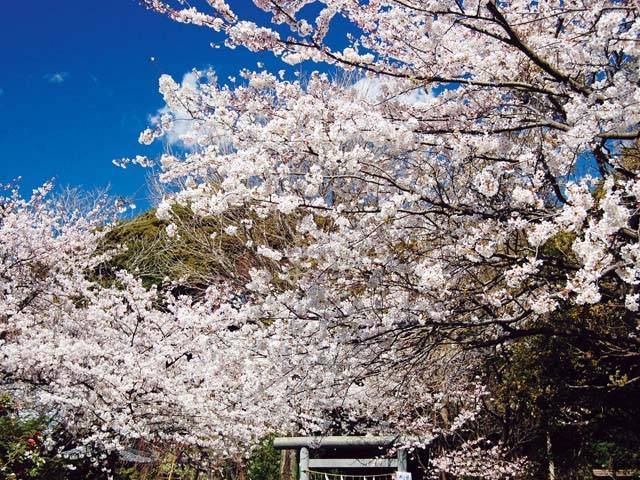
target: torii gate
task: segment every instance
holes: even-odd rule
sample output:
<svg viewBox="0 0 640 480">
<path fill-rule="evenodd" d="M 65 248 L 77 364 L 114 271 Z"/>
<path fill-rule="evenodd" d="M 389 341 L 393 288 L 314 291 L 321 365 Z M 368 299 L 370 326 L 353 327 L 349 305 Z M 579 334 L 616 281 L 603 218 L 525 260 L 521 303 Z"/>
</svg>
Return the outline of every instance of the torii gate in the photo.
<svg viewBox="0 0 640 480">
<path fill-rule="evenodd" d="M 310 458 L 310 450 L 318 449 L 324 447 L 392 447 L 400 438 L 396 436 L 319 436 L 315 437 L 275 437 L 273 444 L 275 449 L 283 450 L 292 449 L 299 449 L 299 480 L 309 480 L 308 472 L 312 468 L 323 468 L 327 469 L 334 468 L 355 468 L 359 469 L 374 468 L 385 468 L 394 469 L 398 472 L 404 472 L 403 480 L 410 480 L 410 475 L 407 471 L 407 453 L 405 449 L 398 448 L 396 458 L 340 458 L 332 459 Z"/>
</svg>

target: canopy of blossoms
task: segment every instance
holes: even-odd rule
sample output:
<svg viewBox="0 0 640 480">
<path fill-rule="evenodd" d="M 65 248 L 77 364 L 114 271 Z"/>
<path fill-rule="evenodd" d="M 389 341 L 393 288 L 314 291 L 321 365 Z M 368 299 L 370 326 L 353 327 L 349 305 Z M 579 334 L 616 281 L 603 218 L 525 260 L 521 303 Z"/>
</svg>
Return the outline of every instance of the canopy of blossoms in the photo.
<svg viewBox="0 0 640 480">
<path fill-rule="evenodd" d="M 96 260 L 92 234 L 79 221 L 62 230 L 49 210 L 12 198 L 0 219 L 3 271 L 3 323 L 7 323 L 1 367 L 17 379 L 50 385 L 44 390 L 99 441 L 112 446 L 132 438 L 164 438 L 212 449 L 222 456 L 232 454 L 267 432 L 324 432 L 331 428 L 416 434 L 425 444 L 446 439 L 442 455 L 431 460 L 436 470 L 496 478 L 512 476 L 521 464 L 504 460 L 499 446 L 488 447 L 478 422 L 484 390 L 474 377 L 474 364 L 484 348 L 554 328 L 553 314 L 576 306 L 615 302 L 636 322 L 639 260 L 637 211 L 640 192 L 637 170 L 623 163 L 623 146 L 638 137 L 638 5 L 632 1 L 367 1 L 255 0 L 255 6 L 271 14 L 271 25 L 257 25 L 240 17 L 223 1 L 212 1 L 200 8 L 149 0 L 145 4 L 182 22 L 205 26 L 225 36 L 228 46 L 270 51 L 291 65 L 310 60 L 354 71 L 357 81 L 337 81 L 320 72 L 293 81 L 269 71 L 242 71 L 244 82 L 231 88 L 208 80 L 181 85 L 164 74 L 159 87 L 168 108 L 155 125 L 141 134 L 143 144 L 175 133 L 179 122 L 190 122 L 178 136 L 189 147 L 183 156 L 164 154 L 161 159 L 161 181 L 180 187 L 158 207 L 158 216 L 172 225 L 175 205 L 184 205 L 200 217 L 234 213 L 236 218 L 220 235 L 242 235 L 246 248 L 263 261 L 240 275 L 244 287 L 212 285 L 201 299 L 144 289 L 131 274 L 121 273 L 117 282 L 105 288 L 85 275 Z M 286 216 L 290 240 L 276 247 L 253 241 L 251 216 L 263 217 Z M 337 19 L 350 25 L 346 48 L 333 49 L 329 32 Z M 616 352 L 638 351 L 638 336 L 608 339 Z M 567 251 L 551 255 L 545 245 L 560 236 L 567 240 Z M 33 267 L 23 269 L 24 257 L 42 259 L 44 287 Z M 36 243 L 31 229 L 45 232 Z M 456 413 L 445 421 L 444 408 Z"/>
</svg>

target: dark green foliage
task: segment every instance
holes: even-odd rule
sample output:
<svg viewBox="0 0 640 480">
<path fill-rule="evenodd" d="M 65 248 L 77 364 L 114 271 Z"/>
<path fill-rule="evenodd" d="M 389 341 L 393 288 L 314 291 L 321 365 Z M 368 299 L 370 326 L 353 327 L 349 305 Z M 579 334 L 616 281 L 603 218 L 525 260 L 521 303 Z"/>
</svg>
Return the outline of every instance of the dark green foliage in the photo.
<svg viewBox="0 0 640 480">
<path fill-rule="evenodd" d="M 500 425 L 501 439 L 515 451 L 526 455 L 533 462 L 535 478 L 544 478 L 550 459 L 555 463 L 557 478 L 582 478 L 593 468 L 605 467 L 632 468 L 640 467 L 640 430 L 637 425 L 640 414 L 640 393 L 634 385 L 616 385 L 608 378 L 609 368 L 600 360 L 585 358 L 582 348 L 588 348 L 588 342 L 581 342 L 575 339 L 541 335 L 519 341 L 507 352 L 498 353 L 487 366 L 492 375 L 488 378 L 495 397 L 491 409 Z M 550 456 L 547 447 L 547 439 L 551 442 Z"/>
<path fill-rule="evenodd" d="M 596 441 L 592 444 L 588 455 L 592 457 L 595 465 L 604 468 L 614 470 L 630 468 L 629 466 L 638 468 L 640 465 L 640 451 L 637 447 L 637 441 L 635 450 L 632 443 L 627 444 L 623 435 L 617 438 L 615 429 L 612 435 L 605 435 L 600 441 Z M 612 442 L 606 439 L 613 436 Z"/>
<path fill-rule="evenodd" d="M 539 318 L 526 325 L 529 333 L 487 352 L 485 377 L 494 398 L 487 407 L 497 427 L 495 435 L 516 453 L 527 456 L 533 463 L 533 477 L 538 478 L 548 477 L 549 462 L 554 464 L 557 479 L 591 478 L 592 468 L 610 468 L 629 469 L 640 468 L 640 354 L 636 337 L 638 318 L 619 303 L 618 281 L 613 274 L 601 280 L 602 301 L 593 305 L 576 305 L 568 301 L 552 315 Z M 568 233 L 560 233 L 548 241 L 541 251 L 546 258 L 546 266 L 542 274 L 550 283 L 562 276 L 562 271 L 575 262 L 571 249 L 574 236 Z"/>
<path fill-rule="evenodd" d="M 280 467 L 281 453 L 273 448 L 273 440 L 274 436 L 270 436 L 262 440 L 253 452 L 248 462 L 247 469 L 247 473 L 249 480 L 279 480 L 280 476 Z"/>
</svg>

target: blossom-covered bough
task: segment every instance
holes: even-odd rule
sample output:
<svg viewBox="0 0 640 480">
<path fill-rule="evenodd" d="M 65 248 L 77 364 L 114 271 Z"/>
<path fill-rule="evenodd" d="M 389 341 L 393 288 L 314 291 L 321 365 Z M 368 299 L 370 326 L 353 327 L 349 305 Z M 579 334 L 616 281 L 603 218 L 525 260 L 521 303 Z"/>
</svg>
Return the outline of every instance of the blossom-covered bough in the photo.
<svg viewBox="0 0 640 480">
<path fill-rule="evenodd" d="M 212 285 L 202 299 L 192 299 L 143 289 L 131 275 L 121 274 L 118 285 L 87 288 L 61 323 L 33 316 L 43 328 L 23 330 L 17 346 L 33 340 L 47 350 L 26 368 L 22 346 L 4 357 L 18 378 L 34 378 L 47 372 L 61 386 L 50 389 L 55 400 L 95 408 L 95 416 L 86 422 L 104 428 L 104 438 L 160 438 L 197 445 L 227 456 L 269 431 L 323 433 L 331 430 L 415 434 L 442 454 L 430 459 L 435 471 L 499 478 L 516 475 L 523 465 L 509 460 L 483 416 L 491 399 L 477 374 L 486 352 L 507 351 L 516 339 L 538 336 L 578 339 L 612 376 L 602 389 L 635 389 L 639 379 L 637 323 L 638 296 L 638 169 L 626 151 L 638 138 L 638 5 L 632 1 L 511 1 L 255 1 L 255 6 L 271 14 L 270 25 L 255 25 L 221 0 L 200 7 L 145 0 L 146 5 L 176 20 L 206 26 L 225 36 L 228 46 L 270 51 L 291 65 L 310 60 L 357 72 L 358 82 L 336 82 L 322 72 L 294 82 L 281 73 L 243 71 L 244 83 L 233 88 L 208 81 L 180 84 L 162 75 L 159 87 L 168 107 L 155 125 L 141 134 L 143 144 L 176 132 L 178 123 L 187 154 L 162 156 L 162 180 L 182 187 L 158 207 L 158 217 L 170 223 L 168 233 L 175 236 L 174 203 L 204 217 L 246 211 L 257 217 L 288 216 L 289 240 L 277 246 L 255 242 L 249 215 L 229 224 L 219 235 L 241 236 L 247 250 L 263 260 L 238 275 L 245 287 Z M 52 333 L 70 343 L 56 356 L 51 354 Z M 71 328 L 79 314 L 89 329 Z M 46 371 L 46 362 L 64 366 L 56 372 Z M 331 31 L 338 21 L 347 35 Z M 614 314 L 593 314 L 597 306 Z"/>
<path fill-rule="evenodd" d="M 212 216 L 233 206 L 251 204 L 265 215 L 274 210 L 298 215 L 299 244 L 267 254 L 277 262 L 278 270 L 255 270 L 249 285 L 263 318 L 302 322 L 330 340 L 325 345 L 359 345 L 351 355 L 360 362 L 364 379 L 379 378 L 390 369 L 404 372 L 403 389 L 412 390 L 415 379 L 432 378 L 431 366 L 470 347 L 503 347 L 513 340 L 533 335 L 575 337 L 608 363 L 618 388 L 630 386 L 638 379 L 637 362 L 611 360 L 637 357 L 638 249 L 637 208 L 640 191 L 636 168 L 626 163 L 623 147 L 638 138 L 638 6 L 633 2 L 503 2 L 381 1 L 359 2 L 255 1 L 255 5 L 272 16 L 270 25 L 256 25 L 223 1 L 200 8 L 151 0 L 143 2 L 181 22 L 203 25 L 224 34 L 228 45 L 270 51 L 290 65 L 311 61 L 355 71 L 363 77 L 353 85 L 333 81 L 319 72 L 304 81 L 289 81 L 271 72 L 246 72 L 243 86 L 180 85 L 163 75 L 159 85 L 170 111 L 181 112 L 181 119 L 167 117 L 141 137 L 143 143 L 172 132 L 175 121 L 193 120 L 184 140 L 195 148 L 183 158 L 163 157 L 163 180 L 186 180 L 189 185 L 170 200 L 188 204 L 198 213 Z M 564 312 L 589 311 L 591 305 L 614 311 L 613 327 L 557 320 Z"/>
<path fill-rule="evenodd" d="M 207 447 L 221 456 L 233 454 L 240 444 L 251 442 L 257 436 L 242 419 L 254 415 L 251 401 L 271 377 L 251 379 L 260 371 L 261 355 L 256 354 L 255 346 L 264 334 L 260 331 L 233 336 L 235 341 L 245 337 L 245 343 L 228 343 L 228 305 L 220 307 L 220 296 L 213 286 L 197 306 L 191 299 L 159 294 L 157 288 L 144 289 L 140 280 L 125 272 L 116 272 L 114 278 L 101 273 L 115 251 L 104 250 L 103 239 L 109 228 L 103 215 L 109 203 L 98 202 L 94 211 L 70 211 L 50 196 L 51 185 L 45 185 L 25 201 L 15 189 L 0 198 L 0 337 L 3 386 L 25 401 L 30 398 L 61 409 L 59 413 L 69 427 L 92 449 L 118 449 L 134 440 L 170 440 Z"/>
</svg>

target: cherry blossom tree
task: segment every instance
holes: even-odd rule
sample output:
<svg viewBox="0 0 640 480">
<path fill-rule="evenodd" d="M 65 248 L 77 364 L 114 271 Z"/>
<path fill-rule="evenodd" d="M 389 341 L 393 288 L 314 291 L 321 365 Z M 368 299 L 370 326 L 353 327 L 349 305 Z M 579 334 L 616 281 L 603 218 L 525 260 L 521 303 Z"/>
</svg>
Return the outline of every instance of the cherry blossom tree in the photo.
<svg viewBox="0 0 640 480">
<path fill-rule="evenodd" d="M 260 361 L 243 348 L 227 348 L 224 338 L 231 334 L 226 324 L 215 318 L 209 298 L 219 301 L 214 287 L 200 304 L 193 307 L 189 298 L 160 297 L 157 288 L 146 289 L 130 274 L 118 271 L 114 280 L 106 283 L 98 271 L 113 253 L 97 247 L 107 230 L 87 211 L 81 217 L 62 208 L 49 198 L 50 185 L 33 192 L 30 200 L 23 200 L 15 190 L 0 200 L 0 232 L 2 345 L 1 365 L 5 385 L 20 390 L 33 385 L 40 401 L 60 407 L 68 426 L 80 434 L 88 446 L 104 449 L 117 449 L 132 439 L 149 438 L 205 444 L 210 447 L 217 443 L 217 452 L 233 451 L 241 441 L 248 442 L 256 436 L 240 418 L 251 415 L 251 404 L 240 406 L 261 383 L 241 382 L 253 370 L 244 363 Z M 197 427 L 204 419 L 211 429 Z M 218 419 L 211 418 L 212 408 L 220 414 Z M 215 399 L 209 394 L 231 395 Z"/>
<path fill-rule="evenodd" d="M 367 363 L 376 352 L 388 355 L 394 348 L 386 342 L 358 344 L 347 338 L 350 328 L 334 329 L 280 312 L 280 318 L 265 319 L 265 308 L 282 309 L 278 304 L 267 307 L 253 291 L 262 288 L 259 273 L 251 272 L 250 286 L 242 293 L 233 283 L 219 281 L 196 299 L 174 294 L 172 285 L 144 288 L 141 280 L 123 271 L 106 277 L 100 273 L 114 253 L 99 246 L 108 230 L 88 214 L 77 216 L 49 200 L 47 185 L 28 200 L 21 199 L 15 191 L 3 198 L 0 228 L 2 239 L 2 368 L 5 386 L 26 401 L 29 397 L 58 409 L 65 426 L 85 444 L 96 463 L 105 456 L 99 452 L 118 450 L 135 442 L 159 442 L 194 447 L 207 454 L 196 459 L 214 466 L 221 458 L 242 457 L 250 446 L 269 432 L 325 432 L 362 421 L 356 432 L 416 431 L 423 433 L 446 428 L 453 434 L 477 417 L 481 398 L 487 395 L 481 387 L 469 390 L 458 367 L 443 369 L 421 379 L 379 363 L 379 375 L 372 375 Z M 451 423 L 432 418 L 434 409 L 451 408 Z M 257 249 L 276 269 L 269 246 Z M 441 348 L 441 359 L 451 359 L 456 352 Z M 435 386 L 449 383 L 446 395 Z M 403 382 L 412 388 L 401 391 Z"/>
<path fill-rule="evenodd" d="M 255 6 L 270 15 L 272 23 L 260 26 L 223 1 L 185 8 L 181 3 L 145 0 L 144 4 L 180 22 L 204 26 L 225 37 L 227 46 L 271 52 L 290 65 L 312 60 L 362 76 L 354 85 L 336 83 L 323 73 L 312 73 L 307 80 L 287 81 L 285 73 L 243 71 L 244 85 L 229 87 L 208 82 L 181 84 L 164 75 L 159 86 L 168 107 L 163 117 L 140 137 L 143 144 L 176 132 L 177 121 L 192 124 L 181 136 L 192 149 L 182 158 L 166 154 L 162 159 L 162 180 L 188 185 L 160 207 L 164 212 L 172 201 L 188 205 L 199 215 L 214 215 L 247 204 L 265 216 L 274 211 L 296 215 L 301 242 L 277 251 L 256 245 L 257 251 L 276 262 L 277 270 L 255 270 L 248 285 L 266 320 L 294 318 L 338 336 L 342 344 L 369 345 L 363 376 L 376 376 L 393 364 L 408 376 L 423 374 L 441 344 L 464 349 L 509 348 L 510 343 L 534 335 L 578 338 L 609 363 L 612 381 L 597 388 L 633 388 L 639 374 L 637 359 L 638 169 L 625 167 L 621 148 L 638 137 L 637 98 L 638 4 L 630 1 L 567 2 L 255 1 Z M 590 312 L 590 305 L 614 309 L 616 320 L 609 330 L 581 322 L 556 322 L 567 311 Z"/>
<path fill-rule="evenodd" d="M 431 472 L 504 478 L 520 475 L 524 464 L 510 456 L 485 417 L 493 400 L 479 373 L 487 354 L 507 351 L 521 338 L 542 336 L 580 339 L 607 364 L 611 376 L 601 388 L 635 392 L 637 382 L 638 236 L 637 206 L 640 195 L 637 168 L 624 161 L 624 146 L 638 137 L 637 4 L 630 1 L 564 2 L 352 1 L 255 1 L 272 19 L 268 26 L 241 19 L 225 1 L 211 1 L 201 7 L 146 0 L 148 6 L 178 21 L 205 26 L 224 36 L 228 46 L 270 51 L 289 65 L 312 60 L 356 74 L 357 82 L 338 82 L 318 71 L 303 79 L 287 80 L 287 72 L 243 71 L 240 86 L 217 85 L 205 71 L 202 80 L 179 83 L 163 74 L 159 87 L 168 108 L 139 138 L 143 144 L 171 135 L 188 146 L 184 155 L 163 154 L 161 181 L 180 186 L 159 204 L 156 214 L 172 238 L 181 235 L 179 207 L 202 217 L 227 218 L 209 245 L 233 237 L 239 241 L 235 253 L 260 259 L 241 271 L 230 270 L 197 298 L 180 295 L 170 284 L 147 290 L 133 272 L 121 272 L 107 285 L 89 274 L 106 259 L 95 250 L 97 232 L 80 219 L 62 227 L 38 200 L 7 199 L 1 222 L 3 317 L 2 369 L 17 381 L 39 384 L 42 397 L 65 407 L 67 418 L 105 448 L 119 448 L 131 439 L 164 440 L 198 446 L 220 457 L 239 454 L 268 431 L 322 433 L 337 431 L 400 433 L 417 436 L 413 446 L 432 446 Z M 256 227 L 256 218 L 286 217 L 286 241 L 272 244 Z M 598 307 L 612 308 L 611 329 L 564 314 Z M 348 34 L 337 42 L 332 31 L 338 22 Z M 41 273 L 23 258 L 42 258 Z M 45 239 L 36 243 L 34 229 Z"/>
<path fill-rule="evenodd" d="M 315 254 L 328 268 L 325 272 L 353 272 L 353 262 L 373 262 L 369 276 L 395 277 L 398 272 L 381 270 L 394 256 L 399 266 L 412 269 L 398 285 L 411 284 L 405 291 L 439 289 L 418 316 L 437 318 L 445 310 L 457 317 L 489 315 L 498 331 L 510 335 L 527 318 L 551 312 L 563 301 L 592 305 L 601 299 L 599 283 L 609 273 L 626 287 L 622 301 L 635 310 L 634 275 L 636 233 L 628 222 L 635 210 L 635 173 L 621 166 L 616 140 L 636 138 L 635 11 L 634 4 L 598 2 L 589 8 L 556 2 L 492 4 L 373 2 L 365 4 L 327 2 L 312 24 L 299 12 L 308 2 L 255 2 L 273 14 L 273 24 L 287 24 L 292 36 L 283 39 L 277 31 L 239 20 L 224 2 L 213 2 L 211 13 L 174 9 L 162 2 L 145 2 L 179 21 L 196 23 L 227 32 L 229 44 L 270 50 L 291 63 L 311 59 L 368 72 L 383 86 L 377 98 L 359 97 L 357 88 L 337 88 L 324 74 L 314 74 L 306 84 L 279 80 L 269 72 L 245 73 L 247 85 L 233 89 L 206 84 L 185 89 L 163 75 L 160 88 L 169 107 L 191 114 L 199 146 L 182 161 L 167 154 L 163 159 L 163 178 L 168 181 L 188 176 L 195 185 L 178 193 L 176 200 L 189 202 L 196 212 L 215 214 L 248 201 L 260 202 L 259 208 L 290 213 L 298 209 L 332 220 L 333 229 L 318 229 L 313 217 L 301 216 L 300 231 L 314 241 L 301 252 L 282 252 L 298 261 Z M 557 232 L 569 232 L 576 237 L 572 245 L 578 264 L 559 285 L 535 285 L 535 277 L 545 264 L 539 248 Z M 350 22 L 359 31 L 341 53 L 322 43 L 334 15 Z M 421 260 L 412 263 L 388 250 L 417 236 L 418 248 L 405 248 Z M 465 284 L 465 291 L 452 296 L 457 273 L 469 272 L 484 285 Z M 155 130 L 142 133 L 144 143 L 171 130 L 173 118 L 168 114 Z M 417 89 L 429 89 L 432 95 L 409 105 L 401 95 Z M 590 158 L 598 166 L 594 176 L 577 169 Z M 591 194 L 594 182 L 601 184 L 602 198 L 596 202 Z M 491 265 L 500 276 L 476 275 Z M 394 322 L 404 321 L 407 314 L 394 314 Z M 335 261 L 348 251 L 352 261 Z M 490 312 L 478 312 L 481 305 L 491 306 Z M 433 95 L 443 85 L 456 86 Z M 608 254 L 613 247 L 622 258 Z"/>
</svg>

